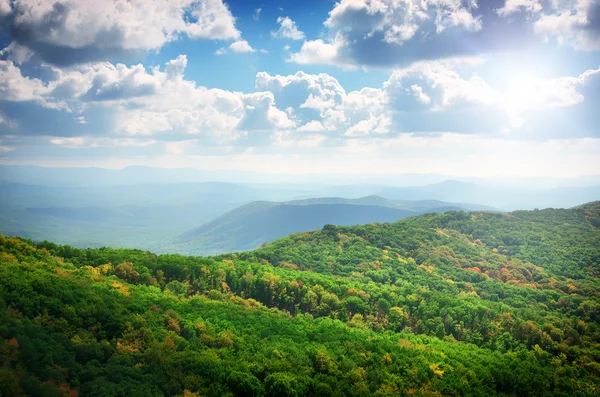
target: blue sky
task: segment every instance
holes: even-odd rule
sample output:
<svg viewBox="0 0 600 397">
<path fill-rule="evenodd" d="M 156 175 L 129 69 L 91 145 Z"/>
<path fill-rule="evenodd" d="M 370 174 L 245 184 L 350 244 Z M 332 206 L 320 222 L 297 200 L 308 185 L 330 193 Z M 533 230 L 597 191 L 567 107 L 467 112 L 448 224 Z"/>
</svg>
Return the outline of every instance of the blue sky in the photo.
<svg viewBox="0 0 600 397">
<path fill-rule="evenodd" d="M 320 1 L 118 0 L 91 2 L 72 0 L 0 0 L 0 163 L 74 167 L 91 166 L 114 168 L 136 165 L 292 173 L 440 173 L 464 176 L 575 176 L 600 172 L 600 0 L 362 0 Z"/>
</svg>

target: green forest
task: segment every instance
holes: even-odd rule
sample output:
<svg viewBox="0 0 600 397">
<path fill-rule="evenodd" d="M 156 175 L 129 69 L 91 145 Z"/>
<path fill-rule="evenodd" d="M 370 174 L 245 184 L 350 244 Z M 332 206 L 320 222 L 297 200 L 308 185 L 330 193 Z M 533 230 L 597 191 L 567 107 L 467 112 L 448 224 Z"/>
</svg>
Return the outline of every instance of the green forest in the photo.
<svg viewBox="0 0 600 397">
<path fill-rule="evenodd" d="M 87 249 L 0 235 L 0 396 L 11 396 L 186 396 L 596 396 L 600 394 L 600 201 L 571 209 L 551 209 L 505 213 L 479 212 L 429 213 L 395 222 L 346 227 L 328 225 L 316 231 L 293 234 L 252 251 L 211 257 L 160 255 L 140 250 L 103 248 Z"/>
</svg>

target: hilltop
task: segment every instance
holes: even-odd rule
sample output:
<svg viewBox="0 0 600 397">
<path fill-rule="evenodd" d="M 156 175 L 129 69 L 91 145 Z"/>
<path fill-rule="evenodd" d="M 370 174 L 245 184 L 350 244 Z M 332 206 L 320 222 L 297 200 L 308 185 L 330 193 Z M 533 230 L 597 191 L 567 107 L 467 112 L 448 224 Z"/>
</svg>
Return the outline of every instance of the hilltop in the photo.
<svg viewBox="0 0 600 397">
<path fill-rule="evenodd" d="M 408 200 L 390 200 L 380 196 L 373 195 L 356 199 L 347 199 L 336 197 L 315 198 L 282 202 L 258 201 L 240 207 L 196 228 L 189 230 L 177 237 L 169 248 L 172 251 L 190 254 L 220 254 L 226 252 L 251 250 L 259 247 L 263 244 L 296 232 L 309 231 L 322 228 L 326 224 L 344 225 L 349 226 L 377 222 L 393 222 L 425 212 L 442 212 L 454 210 L 496 210 L 491 207 L 473 204 L 453 203 L 431 200 L 412 201 Z"/>
</svg>

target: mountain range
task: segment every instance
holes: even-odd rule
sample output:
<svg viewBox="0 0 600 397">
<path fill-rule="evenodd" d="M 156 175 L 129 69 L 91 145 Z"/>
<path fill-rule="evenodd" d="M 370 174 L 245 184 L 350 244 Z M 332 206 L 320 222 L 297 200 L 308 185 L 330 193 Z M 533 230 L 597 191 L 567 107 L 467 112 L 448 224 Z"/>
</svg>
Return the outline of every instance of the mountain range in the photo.
<svg viewBox="0 0 600 397">
<path fill-rule="evenodd" d="M 501 180 L 444 180 L 438 175 L 404 175 L 375 179 L 368 183 L 358 177 L 353 183 L 344 184 L 344 178 L 329 181 L 324 176 L 311 182 L 307 179 L 290 177 L 280 183 L 253 182 L 235 183 L 230 180 L 256 179 L 247 175 L 194 170 L 176 170 L 134 167 L 118 170 L 85 168 L 62 170 L 40 167 L 0 166 L 0 233 L 28 237 L 37 241 L 50 240 L 79 247 L 132 247 L 162 252 L 204 254 L 251 249 L 289 233 L 318 229 L 327 223 L 343 225 L 378 222 L 392 222 L 408 216 L 432 211 L 467 210 L 511 211 L 516 209 L 569 208 L 581 203 L 600 199 L 600 184 L 595 176 L 532 183 L 508 184 Z M 211 182 L 213 176 L 231 182 Z"/>
<path fill-rule="evenodd" d="M 376 222 L 394 222 L 407 217 L 427 212 L 440 212 L 462 210 L 497 210 L 491 207 L 458 203 L 449 203 L 432 200 L 415 201 L 403 200 L 390 200 L 377 196 L 369 196 L 357 199 L 329 198 L 317 198 L 284 202 L 272 202 L 262 201 L 254 202 L 231 211 L 205 224 L 184 233 L 177 237 L 169 248 L 175 252 L 206 255 L 249 250 L 257 248 L 262 244 L 292 233 L 320 229 L 326 224 L 344 225 L 348 226 Z"/>
</svg>

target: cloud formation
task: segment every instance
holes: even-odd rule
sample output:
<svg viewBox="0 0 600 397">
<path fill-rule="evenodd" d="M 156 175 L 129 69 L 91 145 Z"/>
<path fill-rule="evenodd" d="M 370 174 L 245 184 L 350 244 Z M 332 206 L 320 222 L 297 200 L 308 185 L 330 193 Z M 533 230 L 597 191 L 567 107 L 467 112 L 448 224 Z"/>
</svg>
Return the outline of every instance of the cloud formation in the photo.
<svg viewBox="0 0 600 397">
<path fill-rule="evenodd" d="M 300 31 L 297 26 L 295 22 L 286 16 L 287 17 L 278 17 L 277 22 L 280 26 L 278 31 L 272 31 L 271 33 L 272 37 L 277 38 L 282 38 L 294 40 L 301 40 L 305 38 L 304 32 Z"/>
<path fill-rule="evenodd" d="M 600 0 L 565 0 L 567 1 L 553 2 L 554 6 L 551 13 L 539 13 L 534 25 L 535 31 L 546 39 L 554 39 L 561 45 L 568 45 L 578 50 L 587 51 L 595 51 L 600 50 Z"/>
<path fill-rule="evenodd" d="M 365 66 L 391 67 L 406 65 L 418 61 L 460 56 L 470 56 L 495 50 L 518 49 L 555 39 L 559 44 L 571 46 L 577 50 L 591 51 L 600 49 L 600 0 L 574 0 L 552 1 L 528 0 L 493 0 L 489 1 L 464 0 L 342 0 L 333 7 L 324 23 L 326 37 L 305 41 L 300 50 L 287 59 L 298 64 L 330 64 L 345 68 Z"/>
<path fill-rule="evenodd" d="M 533 121 L 553 120 L 544 133 L 554 132 L 563 138 L 574 133 L 556 116 L 569 112 L 587 112 L 599 103 L 600 68 L 587 70 L 578 75 L 549 79 L 529 79 L 505 85 L 495 85 L 475 73 L 485 60 L 479 58 L 457 58 L 440 61 L 425 61 L 394 70 L 380 86 L 348 91 L 331 75 L 299 72 L 292 75 L 273 75 L 266 72 L 256 73 L 255 92 L 247 93 L 202 87 L 184 76 L 189 62 L 184 54 L 158 67 L 148 69 L 141 65 L 112 64 L 107 62 L 92 63 L 66 69 L 45 66 L 49 79 L 31 78 L 11 60 L 0 61 L 0 106 L 5 105 L 0 120 L 0 135 L 13 135 L 20 132 L 30 135 L 53 136 L 50 141 L 54 146 L 74 149 L 113 146 L 145 147 L 146 142 L 168 142 L 172 150 L 176 142 L 193 140 L 204 146 L 237 147 L 263 147 L 275 145 L 289 149 L 299 145 L 344 146 L 351 140 L 391 139 L 406 134 L 434 135 L 444 132 L 475 134 L 535 133 Z M 36 106 L 36 119 L 19 118 L 20 106 Z M 44 122 L 50 118 L 57 121 L 51 131 L 46 128 Z M 588 115 L 590 132 L 598 120 Z"/>
<path fill-rule="evenodd" d="M 251 47 L 249 43 L 245 40 L 238 40 L 234 42 L 228 47 L 233 51 L 239 53 L 247 53 L 256 52 L 256 50 Z"/>
<path fill-rule="evenodd" d="M 3 13 L 9 21 L 10 32 L 13 42 L 12 51 L 23 48 L 47 62 L 57 65 L 70 65 L 85 62 L 104 60 L 161 48 L 164 44 L 176 40 L 181 36 L 186 36 L 192 39 L 218 39 L 222 40 L 239 39 L 240 33 L 235 26 L 235 20 L 228 8 L 221 0 L 139 0 L 121 1 L 117 0 L 95 1 L 63 0 L 59 2 L 46 0 L 19 0 L 14 2 L 12 6 L 5 0 L 0 0 L 0 17 Z"/>
</svg>

